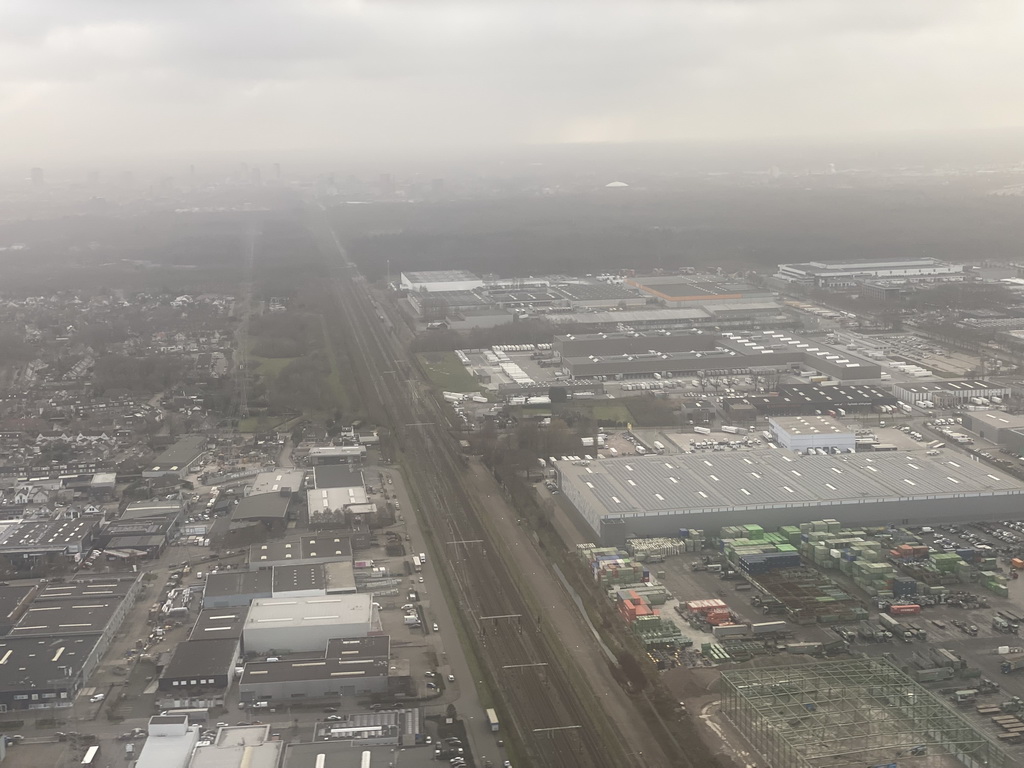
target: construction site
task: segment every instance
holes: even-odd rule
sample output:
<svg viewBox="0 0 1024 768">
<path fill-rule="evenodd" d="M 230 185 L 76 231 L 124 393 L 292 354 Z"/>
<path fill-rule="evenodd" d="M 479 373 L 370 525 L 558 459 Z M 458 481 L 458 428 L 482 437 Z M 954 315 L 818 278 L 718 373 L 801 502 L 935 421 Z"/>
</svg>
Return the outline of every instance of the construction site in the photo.
<svg viewBox="0 0 1024 768">
<path fill-rule="evenodd" d="M 822 662 L 811 665 L 738 670 L 722 672 L 723 712 L 770 765 L 791 768 L 890 768 L 960 768 L 964 767 L 1009 768 L 1020 765 L 1020 755 L 1008 752 L 998 741 L 975 728 L 965 717 L 883 659 L 862 659 Z"/>
</svg>

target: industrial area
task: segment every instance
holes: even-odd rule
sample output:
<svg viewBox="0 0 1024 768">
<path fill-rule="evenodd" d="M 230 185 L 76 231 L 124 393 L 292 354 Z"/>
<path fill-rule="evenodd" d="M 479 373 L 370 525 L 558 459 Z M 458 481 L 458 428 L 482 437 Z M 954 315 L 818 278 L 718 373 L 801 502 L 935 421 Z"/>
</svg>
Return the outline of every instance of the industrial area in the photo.
<svg viewBox="0 0 1024 768">
<path fill-rule="evenodd" d="M 1024 567 L 1024 385 L 1018 353 L 986 344 L 972 350 L 945 345 L 924 327 L 894 332 L 839 306 L 847 290 L 886 292 L 904 269 L 903 296 L 982 276 L 933 261 L 871 262 L 850 278 L 851 265 L 782 265 L 775 276 L 692 274 L 482 279 L 464 271 L 401 272 L 397 282 L 372 284 L 359 273 L 324 216 L 312 227 L 343 341 L 346 397 L 361 399 L 361 419 L 295 413 L 228 419 L 206 407 L 214 371 L 232 371 L 238 407 L 267 410 L 263 378 L 248 373 L 248 312 L 293 321 L 294 304 L 220 296 L 203 304 L 178 296 L 181 333 L 152 332 L 154 348 L 190 359 L 190 386 L 137 399 L 72 398 L 42 363 L 18 370 L 28 389 L 6 402 L 11 423 L 25 423 L 40 406 L 57 430 L 0 433 L 10 459 L 0 554 L 9 567 L 0 667 L 6 761 L 176 768 L 398 763 L 477 768 L 532 766 L 1012 766 L 1024 763 L 1024 600 L 1017 584 Z M 488 323 L 529 329 L 520 340 L 471 346 Z M 111 422 L 97 434 L 82 421 L 100 412 Z M 807 276 L 826 296 L 805 296 Z M 85 365 L 75 386 L 94 387 Z"/>
</svg>

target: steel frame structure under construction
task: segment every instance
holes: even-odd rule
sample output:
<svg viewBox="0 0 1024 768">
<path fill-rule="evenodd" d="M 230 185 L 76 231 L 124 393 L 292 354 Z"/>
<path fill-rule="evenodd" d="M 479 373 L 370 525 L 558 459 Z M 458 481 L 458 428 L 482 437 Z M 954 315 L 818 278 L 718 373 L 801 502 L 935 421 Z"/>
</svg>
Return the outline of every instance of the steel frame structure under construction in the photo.
<svg viewBox="0 0 1024 768">
<path fill-rule="evenodd" d="M 1020 755 L 1011 755 L 947 704 L 884 660 L 867 658 L 851 660 L 829 661 L 799 666 L 723 671 L 723 711 L 770 765 L 791 768 L 859 768 L 897 764 L 903 767 L 934 768 L 952 766 L 1007 768 L 1021 765 Z"/>
</svg>

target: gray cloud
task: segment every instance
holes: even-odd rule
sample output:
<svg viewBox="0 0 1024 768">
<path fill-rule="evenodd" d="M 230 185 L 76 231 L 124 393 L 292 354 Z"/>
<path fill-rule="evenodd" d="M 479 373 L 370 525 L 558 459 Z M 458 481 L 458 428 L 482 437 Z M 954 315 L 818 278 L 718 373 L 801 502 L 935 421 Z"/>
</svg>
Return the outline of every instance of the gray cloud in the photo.
<svg viewBox="0 0 1024 768">
<path fill-rule="evenodd" d="M 233 1 L 218 2 L 7 0 L 0 12 L 0 159 L 27 164 L 86 155 L 230 149 L 368 151 L 389 147 L 451 147 L 522 142 L 629 141 L 807 135 L 834 136 L 874 131 L 1003 127 L 1024 124 L 1023 6 L 1016 0 L 970 3 L 941 0 L 764 0 L 760 2 L 720 0 L 635 3 Z"/>
</svg>

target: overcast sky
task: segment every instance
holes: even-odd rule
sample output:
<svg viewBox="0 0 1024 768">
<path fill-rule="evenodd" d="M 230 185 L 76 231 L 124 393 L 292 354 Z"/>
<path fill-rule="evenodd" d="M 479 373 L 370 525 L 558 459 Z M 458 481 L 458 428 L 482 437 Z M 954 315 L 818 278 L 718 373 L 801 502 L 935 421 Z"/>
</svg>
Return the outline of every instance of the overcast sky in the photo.
<svg viewBox="0 0 1024 768">
<path fill-rule="evenodd" d="M 805 0 L 694 0 L 577 4 L 556 0 L 503 2 L 235 0 L 4 0 L 0 7 L 0 161 L 28 165 L 153 152 L 324 150 L 349 153 L 396 147 L 444 148 L 500 144 L 846 135 L 872 131 L 993 128 L 1024 126 L 1024 3 L 1019 0 Z"/>
</svg>

